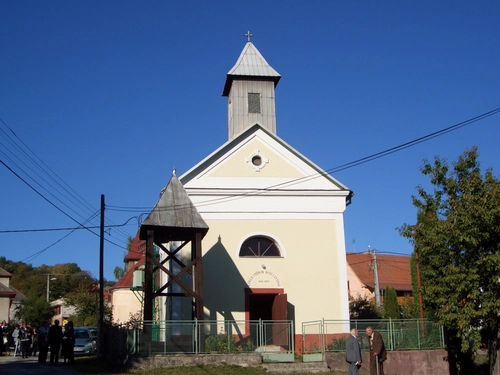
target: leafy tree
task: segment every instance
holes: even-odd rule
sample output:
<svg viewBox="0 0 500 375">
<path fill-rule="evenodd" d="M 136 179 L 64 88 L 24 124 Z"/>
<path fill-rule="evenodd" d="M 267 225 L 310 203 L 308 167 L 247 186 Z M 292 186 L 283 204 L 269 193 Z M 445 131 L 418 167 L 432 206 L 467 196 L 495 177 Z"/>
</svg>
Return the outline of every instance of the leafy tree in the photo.
<svg viewBox="0 0 500 375">
<path fill-rule="evenodd" d="M 418 302 L 417 297 L 404 297 L 401 302 L 400 304 L 401 316 L 402 319 L 413 319 L 420 318 L 419 310 L 419 306 Z"/>
<path fill-rule="evenodd" d="M 115 267 L 113 271 L 114 276 L 116 280 L 120 280 L 125 274 L 126 272 L 125 267 L 115 266 Z"/>
<path fill-rule="evenodd" d="M 482 173 L 479 167 L 477 147 L 464 152 L 455 163 L 449 166 L 446 160 L 436 157 L 433 163 L 426 161 L 421 169 L 423 174 L 430 177 L 430 181 L 434 188 L 432 192 L 428 192 L 421 186 L 417 187 L 418 195 L 412 197 L 413 203 L 419 212 L 416 226 L 406 224 L 400 229 L 401 233 L 415 243 L 419 256 L 424 306 L 431 308 L 438 322 L 456 333 L 457 337 L 461 339 L 461 349 L 464 353 L 471 347 L 476 350 L 481 344 L 480 329 L 487 333 L 486 338 L 490 352 L 490 371 L 497 371 L 496 355 L 499 341 L 500 305 L 500 182 L 490 168 Z"/>
<path fill-rule="evenodd" d="M 116 266 L 113 271 L 115 279 L 118 280 L 122 278 L 125 274 L 127 271 L 127 264 L 124 262 L 123 266 Z M 127 252 L 131 250 L 134 239 L 133 237 L 129 236 L 127 239 L 127 245 L 126 243 Z M 125 253 L 124 256 L 125 257 L 127 253 Z"/>
<path fill-rule="evenodd" d="M 54 313 L 52 308 L 45 298 L 28 298 L 23 301 L 16 311 L 15 314 L 15 318 L 19 321 L 25 321 L 30 323 L 34 327 L 40 327 L 44 321 L 49 321 L 53 317 Z"/>
<path fill-rule="evenodd" d="M 387 319 L 391 318 L 392 319 L 400 319 L 401 317 L 400 309 L 397 298 L 397 294 L 395 289 L 387 285 L 384 292 L 384 304 L 383 308 L 384 312 L 384 318 Z"/>
<path fill-rule="evenodd" d="M 350 319 L 377 319 L 381 317 L 373 301 L 368 300 L 367 298 L 363 298 L 359 293 L 356 298 L 350 297 L 349 299 L 349 303 Z"/>
<path fill-rule="evenodd" d="M 78 288 L 81 283 L 89 285 L 95 282 L 89 272 L 82 271 L 76 263 L 69 263 L 57 264 L 53 266 L 43 265 L 39 267 L 34 267 L 30 264 L 22 262 L 15 262 L 8 260 L 4 257 L 0 257 L 0 267 L 12 274 L 11 285 L 23 293 L 28 298 L 32 298 L 37 299 L 42 297 L 46 298 L 47 290 L 47 276 L 51 277 L 50 286 L 50 301 L 61 298 L 67 293 Z"/>
<path fill-rule="evenodd" d="M 99 290 L 96 284 L 89 286 L 81 285 L 79 289 L 67 294 L 65 298 L 68 304 L 75 307 L 76 313 L 69 318 L 74 322 L 75 326 L 96 326 L 99 318 Z M 111 321 L 111 308 L 105 305 L 104 312 L 104 321 Z"/>
</svg>

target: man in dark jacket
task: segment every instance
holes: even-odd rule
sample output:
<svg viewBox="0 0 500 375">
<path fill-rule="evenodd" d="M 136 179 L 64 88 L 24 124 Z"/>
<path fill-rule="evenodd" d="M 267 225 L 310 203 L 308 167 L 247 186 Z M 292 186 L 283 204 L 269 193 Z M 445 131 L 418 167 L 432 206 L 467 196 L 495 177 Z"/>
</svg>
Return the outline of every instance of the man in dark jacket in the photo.
<svg viewBox="0 0 500 375">
<path fill-rule="evenodd" d="M 373 331 L 372 327 L 366 327 L 366 333 L 370 338 L 370 375 L 384 375 L 383 363 L 387 358 L 387 354 L 384 343 L 383 339 L 379 332 Z"/>
<path fill-rule="evenodd" d="M 31 331 L 26 322 L 23 322 L 22 326 L 19 331 L 19 339 L 21 344 L 21 348 L 22 358 L 28 358 L 28 357 L 30 353 L 30 348 L 32 339 L 31 335 Z"/>
<path fill-rule="evenodd" d="M 49 328 L 48 335 L 48 340 L 50 347 L 50 366 L 54 365 L 57 366 L 58 364 L 60 348 L 63 335 L 62 332 L 62 328 L 59 324 L 59 320 L 55 320 L 53 325 Z"/>
<path fill-rule="evenodd" d="M 359 375 L 359 368 L 361 365 L 362 359 L 361 354 L 361 350 L 358 341 L 358 331 L 356 328 L 352 328 L 350 332 L 350 336 L 346 342 L 346 360 L 349 364 L 348 375 Z"/>
</svg>

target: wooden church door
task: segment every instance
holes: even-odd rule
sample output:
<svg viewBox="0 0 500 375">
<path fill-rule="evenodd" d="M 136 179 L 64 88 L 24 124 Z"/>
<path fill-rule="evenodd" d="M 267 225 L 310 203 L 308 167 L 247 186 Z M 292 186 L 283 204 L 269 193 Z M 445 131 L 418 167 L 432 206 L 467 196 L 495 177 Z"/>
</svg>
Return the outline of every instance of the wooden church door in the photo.
<svg viewBox="0 0 500 375">
<path fill-rule="evenodd" d="M 284 346 L 288 346 L 288 331 L 289 329 L 287 321 L 286 323 L 287 315 L 287 294 L 279 294 L 274 296 L 274 300 L 272 306 L 272 321 L 273 319 L 272 334 L 273 338 L 272 343 L 275 345 Z"/>
</svg>

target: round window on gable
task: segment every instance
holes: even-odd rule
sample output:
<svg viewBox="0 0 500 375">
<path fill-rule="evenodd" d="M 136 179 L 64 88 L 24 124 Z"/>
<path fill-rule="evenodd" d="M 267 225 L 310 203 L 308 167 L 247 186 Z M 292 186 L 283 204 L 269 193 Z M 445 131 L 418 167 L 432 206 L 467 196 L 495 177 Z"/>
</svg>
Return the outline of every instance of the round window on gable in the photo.
<svg viewBox="0 0 500 375">
<path fill-rule="evenodd" d="M 259 150 L 257 150 L 249 156 L 248 156 L 246 160 L 247 164 L 254 168 L 255 171 L 258 172 L 263 168 L 264 168 L 269 161 Z"/>
<path fill-rule="evenodd" d="M 262 158 L 258 155 L 254 156 L 253 156 L 252 160 L 252 164 L 255 166 L 261 166 L 262 164 Z"/>
</svg>

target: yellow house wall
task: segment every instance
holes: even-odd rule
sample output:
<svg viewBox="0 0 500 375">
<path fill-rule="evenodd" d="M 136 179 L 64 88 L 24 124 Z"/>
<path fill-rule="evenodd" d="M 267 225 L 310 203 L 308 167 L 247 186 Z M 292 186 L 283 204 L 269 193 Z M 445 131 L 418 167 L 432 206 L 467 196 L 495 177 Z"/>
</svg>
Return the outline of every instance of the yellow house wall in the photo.
<svg viewBox="0 0 500 375">
<path fill-rule="evenodd" d="M 244 319 L 245 301 L 244 288 L 282 288 L 287 295 L 288 303 L 294 306 L 294 316 L 296 324 L 296 330 L 300 330 L 302 322 L 320 319 L 345 319 L 346 294 L 342 295 L 341 291 L 346 289 L 345 280 L 339 267 L 345 267 L 345 262 L 339 262 L 338 238 L 336 232 L 336 220 L 260 220 L 206 220 L 210 229 L 203 241 L 204 261 L 204 285 L 205 303 L 210 319 L 216 319 L 217 313 L 221 313 L 228 319 Z M 273 238 L 278 244 L 282 252 L 283 258 L 260 257 L 250 258 L 240 258 L 238 254 L 242 242 L 252 235 L 266 235 Z"/>
<path fill-rule="evenodd" d="M 4 320 L 7 322 L 9 322 L 9 316 L 10 302 L 10 298 L 8 297 L 4 297 L 0 298 L 0 320 Z"/>
<path fill-rule="evenodd" d="M 113 291 L 112 296 L 112 301 L 113 323 L 120 323 L 129 322 L 131 314 L 135 314 L 141 310 L 141 305 L 138 298 L 134 294 L 132 291 L 127 288 L 122 289 L 117 289 Z"/>
<path fill-rule="evenodd" d="M 360 297 L 364 299 L 372 297 L 372 294 L 359 279 L 353 271 L 351 267 L 347 265 L 347 276 L 349 284 L 349 297 L 356 298 Z"/>
</svg>

